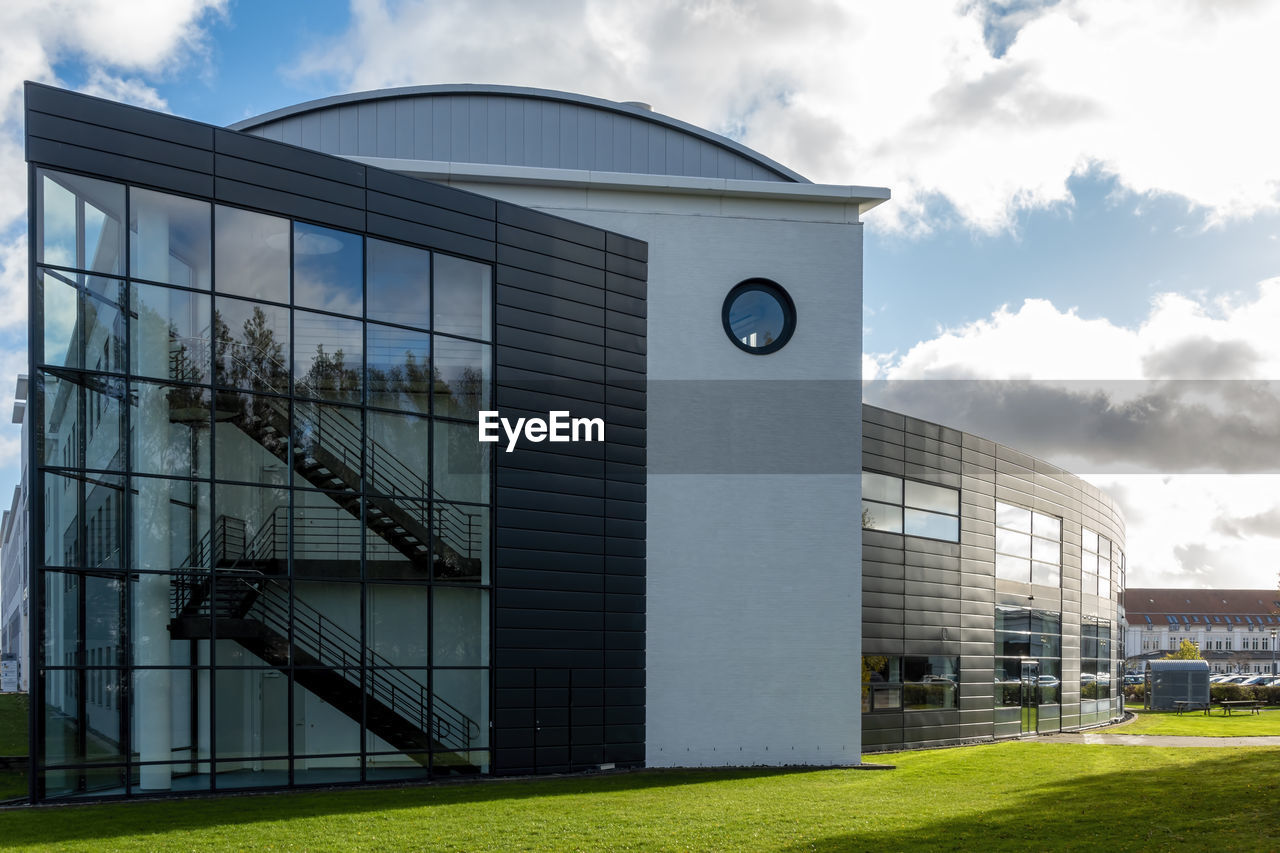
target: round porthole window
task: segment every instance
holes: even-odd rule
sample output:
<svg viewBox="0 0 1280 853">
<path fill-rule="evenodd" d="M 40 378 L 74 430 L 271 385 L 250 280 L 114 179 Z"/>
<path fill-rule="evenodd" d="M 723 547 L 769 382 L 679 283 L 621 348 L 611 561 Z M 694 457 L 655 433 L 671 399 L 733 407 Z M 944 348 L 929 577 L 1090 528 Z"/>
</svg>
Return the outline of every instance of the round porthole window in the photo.
<svg viewBox="0 0 1280 853">
<path fill-rule="evenodd" d="M 735 345 L 746 352 L 763 355 L 777 351 L 786 344 L 794 332 L 796 317 L 794 304 L 788 294 L 775 282 L 761 278 L 752 278 L 739 283 L 728 294 L 723 304 L 722 318 L 725 332 Z"/>
</svg>

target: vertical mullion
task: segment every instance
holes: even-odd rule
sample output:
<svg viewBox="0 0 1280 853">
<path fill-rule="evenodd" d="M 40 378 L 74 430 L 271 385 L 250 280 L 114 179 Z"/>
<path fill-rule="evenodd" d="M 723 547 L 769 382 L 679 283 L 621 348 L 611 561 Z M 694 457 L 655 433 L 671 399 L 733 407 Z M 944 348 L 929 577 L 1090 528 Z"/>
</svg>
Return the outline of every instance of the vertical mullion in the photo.
<svg viewBox="0 0 1280 853">
<path fill-rule="evenodd" d="M 124 440 L 124 474 L 122 478 L 121 539 L 120 566 L 129 569 L 132 561 L 132 532 L 133 508 L 132 493 L 134 465 L 132 450 L 133 379 L 130 368 L 132 364 L 132 324 L 130 320 L 132 307 L 131 260 L 131 242 L 128 232 L 132 199 L 132 188 L 126 188 L 122 227 L 125 257 L 122 272 L 123 307 L 125 342 L 122 366 L 124 394 L 122 399 Z M 121 621 L 121 650 L 124 660 L 120 661 L 122 684 L 131 684 L 133 671 L 131 607 L 134 592 L 133 585 L 129 581 L 130 574 L 127 570 L 121 579 L 124 586 L 122 593 L 124 611 Z M 132 727 L 133 695 L 130 689 L 123 696 L 127 701 L 118 703 L 118 714 L 124 769 L 125 796 L 132 794 Z"/>
<path fill-rule="evenodd" d="M 31 605 L 26 626 L 28 634 L 28 684 L 34 695 L 28 709 L 28 800 L 33 803 L 43 799 L 43 780 L 39 772 L 43 750 L 43 713 L 47 694 L 44 655 L 44 592 L 45 576 L 44 561 L 45 485 L 43 473 L 37 462 L 37 423 L 42 436 L 44 376 L 36 372 L 36 365 L 43 361 L 43 326 L 37 326 L 37 317 L 43 317 L 43 303 L 36 300 L 37 291 L 43 296 L 43 288 L 36 288 L 36 239 L 28 240 L 28 293 L 31 309 L 28 313 L 28 368 L 29 384 L 27 416 L 35 421 L 28 424 L 27 485 L 36 484 L 34 507 L 32 495 L 28 494 L 28 593 Z M 28 164 L 28 234 L 44 233 L 38 223 L 37 201 L 39 173 L 34 165 Z M 32 631 L 32 615 L 36 626 Z"/>
<path fill-rule="evenodd" d="M 295 401 L 297 390 L 294 383 L 294 354 L 296 350 L 295 295 L 295 223 L 291 217 L 289 221 L 289 283 L 288 314 L 289 342 L 287 358 L 288 382 L 289 439 L 286 448 L 286 463 L 289 469 L 287 500 L 286 550 L 286 581 L 288 592 L 288 626 L 287 630 L 288 656 L 285 675 L 288 694 L 286 706 L 287 716 L 287 786 L 296 786 L 295 765 L 295 672 L 294 668 L 296 575 L 295 568 L 295 502 L 294 461 L 292 439 L 296 414 Z"/>
</svg>

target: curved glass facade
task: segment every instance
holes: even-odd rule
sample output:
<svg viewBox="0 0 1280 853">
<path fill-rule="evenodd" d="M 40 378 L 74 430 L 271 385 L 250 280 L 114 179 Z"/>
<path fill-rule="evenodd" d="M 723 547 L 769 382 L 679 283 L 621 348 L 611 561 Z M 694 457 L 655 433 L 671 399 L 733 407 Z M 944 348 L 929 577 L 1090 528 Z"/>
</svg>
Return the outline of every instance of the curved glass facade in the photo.
<svg viewBox="0 0 1280 853">
<path fill-rule="evenodd" d="M 38 421 L 35 535 L 41 537 L 41 665 L 36 732 L 37 798 L 368 781 L 487 771 L 489 760 L 491 484 L 488 449 L 475 441 L 477 413 L 492 401 L 493 290 L 491 265 L 259 211 L 60 172 L 36 169 L 33 384 Z"/>
</svg>

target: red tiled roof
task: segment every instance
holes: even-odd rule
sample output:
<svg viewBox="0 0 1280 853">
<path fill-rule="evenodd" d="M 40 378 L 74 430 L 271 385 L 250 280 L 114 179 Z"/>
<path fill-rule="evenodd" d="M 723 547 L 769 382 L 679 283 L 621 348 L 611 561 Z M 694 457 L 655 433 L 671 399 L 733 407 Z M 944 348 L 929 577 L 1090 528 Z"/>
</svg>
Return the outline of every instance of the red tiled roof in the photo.
<svg viewBox="0 0 1280 853">
<path fill-rule="evenodd" d="M 1244 590 L 1125 588 L 1124 605 L 1128 621 L 1132 626 L 1135 616 L 1150 615 L 1154 619 L 1159 615 L 1163 624 L 1165 614 L 1178 614 L 1197 615 L 1200 621 L 1196 624 L 1203 626 L 1206 616 L 1219 615 L 1247 615 L 1276 617 L 1280 612 L 1280 592 L 1275 589 Z M 1280 621 L 1273 621 L 1267 624 L 1280 625 Z"/>
</svg>

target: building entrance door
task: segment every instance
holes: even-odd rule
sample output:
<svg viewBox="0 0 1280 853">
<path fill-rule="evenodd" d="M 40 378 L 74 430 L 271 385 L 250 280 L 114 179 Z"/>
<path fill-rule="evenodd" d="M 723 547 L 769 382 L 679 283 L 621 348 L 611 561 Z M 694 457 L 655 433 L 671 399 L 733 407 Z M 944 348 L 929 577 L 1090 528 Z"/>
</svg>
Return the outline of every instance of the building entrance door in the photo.
<svg viewBox="0 0 1280 853">
<path fill-rule="evenodd" d="M 1038 661 L 1024 659 L 1021 663 L 1021 735 L 1036 734 L 1038 725 L 1039 685 L 1040 666 Z"/>
</svg>

